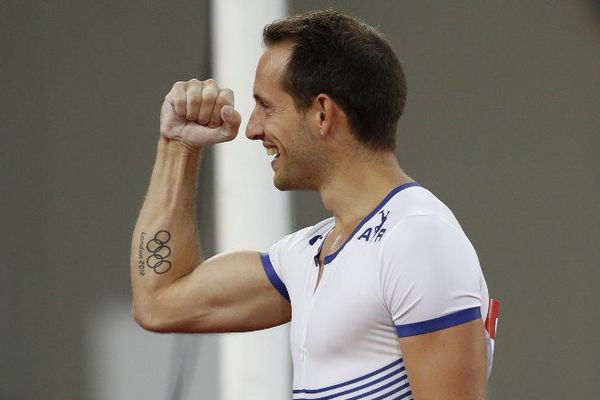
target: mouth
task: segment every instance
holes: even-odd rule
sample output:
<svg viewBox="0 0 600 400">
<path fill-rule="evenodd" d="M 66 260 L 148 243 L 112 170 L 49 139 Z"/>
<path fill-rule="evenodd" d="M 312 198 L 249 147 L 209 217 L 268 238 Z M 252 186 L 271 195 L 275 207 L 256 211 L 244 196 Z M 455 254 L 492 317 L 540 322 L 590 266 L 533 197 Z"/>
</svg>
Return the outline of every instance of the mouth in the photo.
<svg viewBox="0 0 600 400">
<path fill-rule="evenodd" d="M 280 155 L 278 149 L 275 147 L 268 147 L 266 148 L 267 152 L 267 154 L 270 158 L 271 156 L 271 160 L 274 161 L 278 159 Z"/>
</svg>

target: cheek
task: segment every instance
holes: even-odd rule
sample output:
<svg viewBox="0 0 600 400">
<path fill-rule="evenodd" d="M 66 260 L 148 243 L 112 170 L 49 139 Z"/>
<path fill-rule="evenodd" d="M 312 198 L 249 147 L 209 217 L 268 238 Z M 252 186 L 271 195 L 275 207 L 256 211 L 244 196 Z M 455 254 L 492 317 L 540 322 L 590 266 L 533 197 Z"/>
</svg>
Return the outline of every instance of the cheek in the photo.
<svg viewBox="0 0 600 400">
<path fill-rule="evenodd" d="M 264 124 L 265 133 L 271 138 L 280 149 L 282 151 L 290 150 L 294 148 L 298 141 L 298 134 L 295 130 L 297 126 L 297 123 L 276 115 L 269 118 L 267 118 Z"/>
<path fill-rule="evenodd" d="M 266 134 L 278 141 L 285 135 L 285 125 L 281 123 L 278 117 L 269 116 L 264 119 L 263 124 L 263 128 Z"/>
</svg>

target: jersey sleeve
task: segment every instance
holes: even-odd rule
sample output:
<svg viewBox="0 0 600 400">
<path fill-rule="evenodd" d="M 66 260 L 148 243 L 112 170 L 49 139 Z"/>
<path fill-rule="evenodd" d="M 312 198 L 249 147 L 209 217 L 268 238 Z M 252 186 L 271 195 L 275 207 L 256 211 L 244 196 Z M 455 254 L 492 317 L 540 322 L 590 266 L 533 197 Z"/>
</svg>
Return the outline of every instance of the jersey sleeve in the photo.
<svg viewBox="0 0 600 400">
<path fill-rule="evenodd" d="M 265 252 L 261 252 L 261 260 L 266 274 L 268 278 L 277 291 L 289 302 L 290 300 L 288 292 L 285 283 L 285 277 L 283 267 L 285 257 L 285 253 L 290 244 L 292 235 L 288 235 L 274 244 Z"/>
<path fill-rule="evenodd" d="M 486 291 L 481 286 L 485 284 L 477 256 L 470 242 L 460 228 L 431 215 L 420 215 L 403 218 L 390 232 L 383 245 L 381 264 L 381 287 L 383 300 L 391 315 L 399 338 L 423 334 L 440 330 L 481 318 L 483 297 Z"/>
</svg>

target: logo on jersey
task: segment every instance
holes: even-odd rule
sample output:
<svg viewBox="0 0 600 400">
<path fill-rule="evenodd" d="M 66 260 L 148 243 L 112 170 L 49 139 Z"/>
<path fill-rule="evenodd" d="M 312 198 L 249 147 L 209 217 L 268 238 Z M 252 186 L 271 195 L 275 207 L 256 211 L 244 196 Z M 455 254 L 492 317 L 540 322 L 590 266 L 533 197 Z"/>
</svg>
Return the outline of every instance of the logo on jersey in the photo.
<svg viewBox="0 0 600 400">
<path fill-rule="evenodd" d="M 386 230 L 383 226 L 387 219 L 390 212 L 383 210 L 378 213 L 381 217 L 381 223 L 373 228 L 368 228 L 359 236 L 357 240 L 364 240 L 368 242 L 376 242 L 381 240 L 386 231 Z"/>
<path fill-rule="evenodd" d="M 317 235 L 315 236 L 309 240 L 309 244 L 312 246 L 313 245 L 320 239 L 322 239 L 322 236 L 321 235 Z"/>
</svg>

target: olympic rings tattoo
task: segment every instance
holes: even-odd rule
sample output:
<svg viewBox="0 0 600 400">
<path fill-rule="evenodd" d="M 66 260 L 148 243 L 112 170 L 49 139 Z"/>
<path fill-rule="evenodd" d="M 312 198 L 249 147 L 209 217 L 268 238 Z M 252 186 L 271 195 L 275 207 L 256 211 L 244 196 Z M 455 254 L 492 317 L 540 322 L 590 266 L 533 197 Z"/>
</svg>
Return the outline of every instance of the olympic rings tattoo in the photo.
<svg viewBox="0 0 600 400">
<path fill-rule="evenodd" d="M 147 242 L 146 249 L 152 253 L 146 260 L 147 266 L 152 269 L 158 274 L 163 274 L 170 270 L 172 263 L 166 259 L 171 253 L 171 249 L 165 244 L 169 242 L 171 235 L 167 230 L 162 230 L 157 232 L 154 238 Z"/>
</svg>

